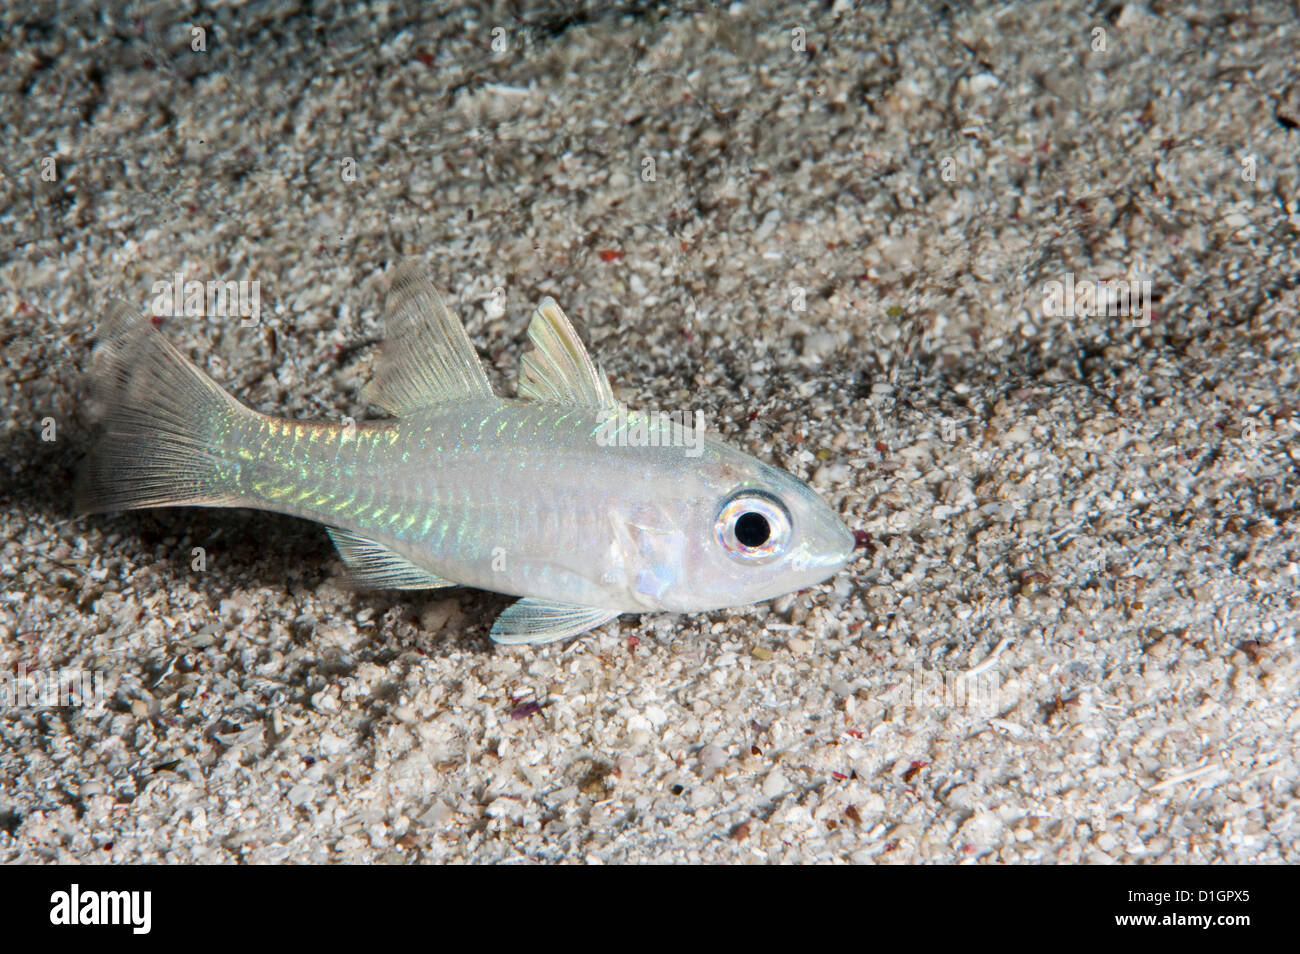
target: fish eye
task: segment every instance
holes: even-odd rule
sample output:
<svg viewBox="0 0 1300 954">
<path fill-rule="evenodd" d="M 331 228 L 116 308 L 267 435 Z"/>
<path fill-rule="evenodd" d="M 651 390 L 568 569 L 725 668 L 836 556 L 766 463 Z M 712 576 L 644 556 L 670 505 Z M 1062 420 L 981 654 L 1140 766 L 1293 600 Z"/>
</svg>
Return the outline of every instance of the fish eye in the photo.
<svg viewBox="0 0 1300 954">
<path fill-rule="evenodd" d="M 728 498 L 718 514 L 715 530 L 717 539 L 729 556 L 745 563 L 762 563 L 783 554 L 791 533 L 790 518 L 784 506 L 773 496 L 757 491 L 741 491 Z"/>
<path fill-rule="evenodd" d="M 767 542 L 771 535 L 771 527 L 766 517 L 755 511 L 749 511 L 740 515 L 735 522 L 735 535 L 738 542 L 743 546 L 750 548 L 760 547 Z"/>
</svg>

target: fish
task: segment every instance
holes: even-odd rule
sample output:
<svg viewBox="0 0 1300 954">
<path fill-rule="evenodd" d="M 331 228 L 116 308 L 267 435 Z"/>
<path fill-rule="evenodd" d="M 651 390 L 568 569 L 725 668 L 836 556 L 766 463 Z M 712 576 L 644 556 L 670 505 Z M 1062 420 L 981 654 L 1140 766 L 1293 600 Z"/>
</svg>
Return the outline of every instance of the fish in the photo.
<svg viewBox="0 0 1300 954">
<path fill-rule="evenodd" d="M 103 311 L 92 359 L 92 392 L 99 409 L 98 433 L 76 488 L 80 513 L 177 506 L 256 508 L 323 523 L 354 583 L 367 589 L 422 590 L 461 585 L 518 597 L 492 624 L 489 636 L 499 644 L 540 644 L 570 638 L 631 613 L 700 613 L 760 602 L 816 585 L 835 575 L 852 557 L 856 541 L 835 510 L 798 478 L 703 432 L 701 413 L 689 425 L 668 415 L 629 410 L 616 399 L 605 370 L 593 361 L 556 300 L 546 296 L 532 315 L 515 399 L 495 395 L 466 330 L 418 265 L 407 261 L 394 269 L 385 306 L 386 336 L 361 397 L 391 416 L 363 421 L 308 421 L 279 418 L 247 408 L 184 356 L 152 322 L 118 301 Z"/>
</svg>

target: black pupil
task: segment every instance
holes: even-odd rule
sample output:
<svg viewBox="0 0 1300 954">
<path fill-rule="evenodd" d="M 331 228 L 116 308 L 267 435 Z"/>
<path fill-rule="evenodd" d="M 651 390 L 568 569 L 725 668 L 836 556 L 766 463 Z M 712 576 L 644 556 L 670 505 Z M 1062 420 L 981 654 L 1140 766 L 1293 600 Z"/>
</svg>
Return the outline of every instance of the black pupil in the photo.
<svg viewBox="0 0 1300 954">
<path fill-rule="evenodd" d="M 754 512 L 746 512 L 738 518 L 735 528 L 735 535 L 738 542 L 749 549 L 759 547 L 767 542 L 770 536 L 770 527 L 767 519 L 761 514 Z"/>
</svg>

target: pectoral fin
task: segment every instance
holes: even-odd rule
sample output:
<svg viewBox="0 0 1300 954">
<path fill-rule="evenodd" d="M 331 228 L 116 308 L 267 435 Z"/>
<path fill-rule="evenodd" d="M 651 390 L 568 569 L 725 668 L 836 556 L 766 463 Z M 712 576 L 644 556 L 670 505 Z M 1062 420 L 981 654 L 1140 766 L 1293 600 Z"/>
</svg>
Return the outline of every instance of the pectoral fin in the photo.
<svg viewBox="0 0 1300 954">
<path fill-rule="evenodd" d="M 381 589 L 429 589 L 457 585 L 453 582 L 436 576 L 380 543 L 347 530 L 336 528 L 326 528 L 341 556 L 350 571 L 351 579 L 360 586 Z"/>
<path fill-rule="evenodd" d="M 540 645 L 578 635 L 617 617 L 620 613 L 611 610 L 525 598 L 515 603 L 499 615 L 491 630 L 491 638 L 496 642 L 509 645 L 528 644 Z"/>
</svg>

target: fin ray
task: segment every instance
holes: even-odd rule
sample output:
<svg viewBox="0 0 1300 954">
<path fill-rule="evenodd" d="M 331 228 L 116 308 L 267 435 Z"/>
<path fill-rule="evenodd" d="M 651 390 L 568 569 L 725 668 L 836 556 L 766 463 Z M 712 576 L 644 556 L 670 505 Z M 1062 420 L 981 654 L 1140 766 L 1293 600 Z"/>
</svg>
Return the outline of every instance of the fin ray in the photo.
<svg viewBox="0 0 1300 954">
<path fill-rule="evenodd" d="M 544 402 L 609 409 L 615 408 L 617 403 L 605 372 L 590 357 L 568 318 L 553 298 L 547 296 L 539 305 L 529 325 L 528 334 L 535 348 L 522 358 L 518 391 L 519 397 Z"/>
<path fill-rule="evenodd" d="M 619 611 L 547 601 L 530 598 L 524 598 L 513 604 L 498 616 L 489 633 L 494 642 L 507 645 L 531 644 L 540 645 L 578 635 L 613 619 L 620 615 Z"/>
<path fill-rule="evenodd" d="M 408 262 L 399 266 L 393 275 L 386 303 L 386 337 L 374 376 L 363 392 L 365 399 L 398 416 L 427 407 L 468 398 L 488 398 L 494 395 L 479 358 L 461 322 L 450 310 L 417 264 Z"/>
<path fill-rule="evenodd" d="M 220 439 L 235 418 L 254 414 L 237 401 L 172 345 L 150 321 L 122 302 L 111 302 L 98 323 L 92 360 L 93 380 L 92 392 L 99 415 L 96 442 L 76 485 L 76 506 L 80 513 L 167 506 L 238 506 L 239 496 L 223 475 L 226 463 Z"/>
<path fill-rule="evenodd" d="M 382 589 L 429 589 L 458 585 L 453 582 L 439 577 L 420 567 L 383 544 L 355 532 L 335 527 L 326 527 L 327 531 L 348 568 L 353 582 L 361 586 Z"/>
</svg>

